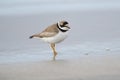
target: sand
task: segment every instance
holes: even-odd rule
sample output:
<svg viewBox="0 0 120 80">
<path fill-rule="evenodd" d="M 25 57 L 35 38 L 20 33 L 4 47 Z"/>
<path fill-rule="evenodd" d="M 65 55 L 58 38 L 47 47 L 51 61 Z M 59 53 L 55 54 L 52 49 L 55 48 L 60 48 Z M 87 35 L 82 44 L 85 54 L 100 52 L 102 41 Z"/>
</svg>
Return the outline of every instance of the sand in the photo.
<svg viewBox="0 0 120 80">
<path fill-rule="evenodd" d="M 82 55 L 78 57 L 80 58 L 70 59 L 59 59 L 55 61 L 49 60 L 40 61 L 32 62 L 19 63 L 5 64 L 0 64 L 0 79 L 3 80 L 119 80 L 120 78 L 120 67 L 119 60 L 120 54 L 119 57 L 117 53 L 117 55 L 108 54 L 106 55 Z"/>
</svg>

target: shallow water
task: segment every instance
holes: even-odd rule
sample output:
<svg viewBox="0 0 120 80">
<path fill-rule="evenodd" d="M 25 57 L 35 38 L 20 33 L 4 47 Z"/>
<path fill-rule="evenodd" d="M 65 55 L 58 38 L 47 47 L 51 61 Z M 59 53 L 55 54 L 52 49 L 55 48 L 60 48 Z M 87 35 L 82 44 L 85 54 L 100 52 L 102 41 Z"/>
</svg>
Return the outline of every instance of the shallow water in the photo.
<svg viewBox="0 0 120 80">
<path fill-rule="evenodd" d="M 118 42 L 103 42 L 105 43 L 99 42 L 85 42 L 87 43 L 83 43 L 74 45 L 74 47 L 69 44 L 70 45 L 65 46 L 61 44 L 62 45 L 57 45 L 57 52 L 58 50 L 57 60 L 66 60 L 75 59 L 85 56 L 83 57 L 88 56 L 97 56 L 114 55 L 120 55 L 120 43 Z M 0 64 L 17 63 L 30 62 L 43 61 L 48 60 L 52 60 L 52 56 L 53 56 L 52 50 L 47 48 L 48 47 L 47 45 L 45 46 L 41 49 L 39 48 L 42 46 L 28 48 L 27 46 L 25 50 L 24 48 L 13 50 L 9 49 L 9 50 L 0 51 Z"/>
</svg>

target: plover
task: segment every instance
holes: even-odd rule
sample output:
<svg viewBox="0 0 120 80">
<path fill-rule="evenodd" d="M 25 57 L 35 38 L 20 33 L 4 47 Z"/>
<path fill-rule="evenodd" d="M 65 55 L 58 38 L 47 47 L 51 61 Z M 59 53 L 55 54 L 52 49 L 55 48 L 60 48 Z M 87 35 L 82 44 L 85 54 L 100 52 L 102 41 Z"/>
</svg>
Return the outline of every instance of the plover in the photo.
<svg viewBox="0 0 120 80">
<path fill-rule="evenodd" d="M 29 37 L 30 39 L 36 37 L 37 37 L 46 42 L 49 43 L 52 49 L 54 55 L 53 58 L 54 61 L 57 54 L 55 47 L 55 44 L 58 43 L 62 42 L 67 36 L 68 32 L 70 28 L 67 21 L 61 21 L 59 22 L 58 22 L 49 26 L 43 31 L 41 33 L 35 34 Z"/>
</svg>

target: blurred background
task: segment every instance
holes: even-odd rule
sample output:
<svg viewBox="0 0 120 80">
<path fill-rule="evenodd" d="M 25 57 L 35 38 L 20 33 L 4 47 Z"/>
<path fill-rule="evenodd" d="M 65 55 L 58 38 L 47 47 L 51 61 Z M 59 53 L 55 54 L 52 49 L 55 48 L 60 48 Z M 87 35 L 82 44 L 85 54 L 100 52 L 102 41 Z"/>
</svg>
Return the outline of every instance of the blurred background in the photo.
<svg viewBox="0 0 120 80">
<path fill-rule="evenodd" d="M 73 45 L 91 41 L 93 42 L 96 41 L 115 41 L 119 41 L 120 39 L 120 0 L 0 0 L 0 52 L 7 51 L 5 50 L 10 50 L 27 48 L 33 46 L 32 49 L 36 46 L 42 47 L 43 42 L 38 39 L 29 40 L 29 36 L 35 33 L 39 33 L 40 32 L 48 26 L 61 20 L 65 20 L 68 21 L 71 28 L 70 35 L 69 33 L 69 38 L 62 43 L 62 45 L 68 45 L 73 44 Z"/>
</svg>

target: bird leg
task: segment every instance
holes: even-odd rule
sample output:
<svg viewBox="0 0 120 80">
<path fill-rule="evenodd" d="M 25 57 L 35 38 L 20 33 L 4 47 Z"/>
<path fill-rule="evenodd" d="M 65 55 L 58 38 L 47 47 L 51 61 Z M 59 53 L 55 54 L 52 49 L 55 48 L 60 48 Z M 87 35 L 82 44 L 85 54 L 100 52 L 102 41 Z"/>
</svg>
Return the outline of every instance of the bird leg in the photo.
<svg viewBox="0 0 120 80">
<path fill-rule="evenodd" d="M 55 59 L 55 58 L 57 54 L 57 53 L 55 49 L 55 44 L 53 43 L 51 43 L 51 47 L 53 51 L 54 54 L 53 59 L 54 61 Z"/>
</svg>

